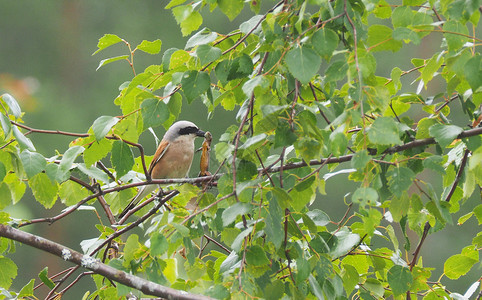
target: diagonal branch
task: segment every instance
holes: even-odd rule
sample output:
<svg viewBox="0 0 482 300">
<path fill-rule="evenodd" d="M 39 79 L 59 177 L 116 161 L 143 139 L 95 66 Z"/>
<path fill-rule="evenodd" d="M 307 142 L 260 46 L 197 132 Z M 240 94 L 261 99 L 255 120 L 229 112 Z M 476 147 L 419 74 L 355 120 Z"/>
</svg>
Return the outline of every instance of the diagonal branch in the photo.
<svg viewBox="0 0 482 300">
<path fill-rule="evenodd" d="M 19 242 L 50 253 L 63 259 L 92 271 L 109 279 L 138 290 L 144 293 L 144 294 L 171 299 L 212 299 L 209 297 L 201 295 L 197 295 L 163 286 L 158 284 L 119 270 L 107 265 L 92 257 L 80 253 L 62 245 L 36 235 L 31 234 L 0 223 L 0 236 Z"/>
<path fill-rule="evenodd" d="M 445 200 L 447 202 L 449 202 L 457 186 L 464 171 L 467 161 L 470 150 L 466 149 L 458 171 L 455 179 L 453 183 L 450 191 Z M 427 235 L 431 227 L 431 226 L 428 221 L 424 224 L 424 229 L 419 244 L 418 244 L 414 253 L 414 257 L 410 263 L 410 270 L 412 270 L 416 263 L 419 253 Z"/>
</svg>

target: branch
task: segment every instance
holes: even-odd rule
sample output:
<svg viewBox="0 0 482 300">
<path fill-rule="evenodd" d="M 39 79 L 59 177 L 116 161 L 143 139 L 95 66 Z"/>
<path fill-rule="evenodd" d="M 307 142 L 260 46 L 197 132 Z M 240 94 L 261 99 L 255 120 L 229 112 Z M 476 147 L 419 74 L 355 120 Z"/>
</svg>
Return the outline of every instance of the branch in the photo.
<svg viewBox="0 0 482 300">
<path fill-rule="evenodd" d="M 64 212 L 54 217 L 30 220 L 19 224 L 20 227 L 36 223 L 47 222 L 52 223 L 75 211 L 79 207 L 88 201 L 99 196 L 109 193 L 123 190 L 134 187 L 152 184 L 178 184 L 187 183 L 194 184 L 213 181 L 219 178 L 225 174 L 221 173 L 216 175 L 192 178 L 156 179 L 140 182 L 127 184 L 99 191 L 87 197 L 75 205 L 66 209 Z M 415 140 L 402 145 L 399 145 L 388 148 L 382 153 L 386 154 L 391 154 L 404 151 L 410 149 L 433 144 L 437 144 L 434 138 L 427 138 L 425 139 Z M 264 168 L 258 169 L 258 172 L 268 172 L 272 173 L 281 172 L 284 170 L 297 169 L 308 165 L 305 161 L 283 164 L 277 167 L 273 164 Z M 309 166 L 347 162 L 353 158 L 353 154 L 332 158 L 325 158 L 318 160 L 310 160 Z M 482 135 L 482 127 L 476 128 L 464 131 L 458 135 L 458 139 L 470 137 L 478 135 Z M 236 195 L 233 188 L 233 193 L 227 196 L 230 196 Z"/>
<path fill-rule="evenodd" d="M 50 253 L 92 271 L 109 279 L 138 290 L 144 293 L 144 294 L 171 299 L 213 299 L 206 296 L 193 294 L 183 291 L 172 289 L 119 270 L 102 263 L 98 260 L 73 250 L 62 245 L 41 237 L 28 233 L 22 231 L 0 223 L 0 236 L 19 242 Z"/>
<path fill-rule="evenodd" d="M 470 150 L 466 149 L 458 171 L 455 179 L 453 183 L 450 191 L 445 200 L 447 202 L 449 202 L 457 186 L 464 171 L 467 161 Z M 421 248 L 427 235 L 429 230 L 430 230 L 431 226 L 428 221 L 427 221 L 424 226 L 424 230 L 422 234 L 422 236 L 418 245 L 414 253 L 414 256 L 410 264 L 410 270 L 412 270 L 416 263 L 417 258 L 419 254 Z"/>
</svg>

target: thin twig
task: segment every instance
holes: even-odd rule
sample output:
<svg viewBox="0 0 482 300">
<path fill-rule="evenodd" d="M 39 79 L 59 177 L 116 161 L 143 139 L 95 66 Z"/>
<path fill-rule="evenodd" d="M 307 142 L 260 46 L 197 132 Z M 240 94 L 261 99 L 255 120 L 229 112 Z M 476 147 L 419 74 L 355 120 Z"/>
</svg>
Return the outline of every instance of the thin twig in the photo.
<svg viewBox="0 0 482 300">
<path fill-rule="evenodd" d="M 255 152 L 260 163 L 262 168 L 262 172 L 261 170 L 260 174 L 263 174 L 267 176 L 270 182 L 273 187 L 275 186 L 275 184 L 272 178 L 269 173 L 265 167 L 257 149 L 256 148 Z"/>
<path fill-rule="evenodd" d="M 231 253 L 231 250 L 230 250 L 226 247 L 211 237 L 205 234 L 204 233 L 204 237 L 209 241 L 215 244 L 229 254 Z"/>
</svg>

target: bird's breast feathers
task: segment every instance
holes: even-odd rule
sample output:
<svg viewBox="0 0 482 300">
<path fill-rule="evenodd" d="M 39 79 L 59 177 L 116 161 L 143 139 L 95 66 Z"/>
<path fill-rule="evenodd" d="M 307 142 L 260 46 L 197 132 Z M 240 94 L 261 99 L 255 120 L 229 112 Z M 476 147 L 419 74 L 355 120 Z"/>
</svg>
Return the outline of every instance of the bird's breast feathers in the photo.
<svg viewBox="0 0 482 300">
<path fill-rule="evenodd" d="M 162 156 L 157 162 L 155 166 L 152 169 L 152 177 L 156 179 L 171 178 L 182 178 L 186 177 L 190 169 L 192 163 L 194 152 L 194 138 L 187 136 L 179 136 L 176 140 L 169 142 L 169 145 Z"/>
</svg>

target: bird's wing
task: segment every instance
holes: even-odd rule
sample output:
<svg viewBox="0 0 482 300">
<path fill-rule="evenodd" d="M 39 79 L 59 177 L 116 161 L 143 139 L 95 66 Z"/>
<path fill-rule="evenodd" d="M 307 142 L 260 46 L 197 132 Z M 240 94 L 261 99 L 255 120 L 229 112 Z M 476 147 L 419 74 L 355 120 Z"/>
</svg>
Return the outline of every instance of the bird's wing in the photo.
<svg viewBox="0 0 482 300">
<path fill-rule="evenodd" d="M 152 171 L 155 165 L 156 165 L 166 152 L 170 145 L 170 144 L 168 141 L 162 140 L 154 155 L 153 159 L 150 164 L 148 172 L 150 174 L 152 174 Z"/>
</svg>

